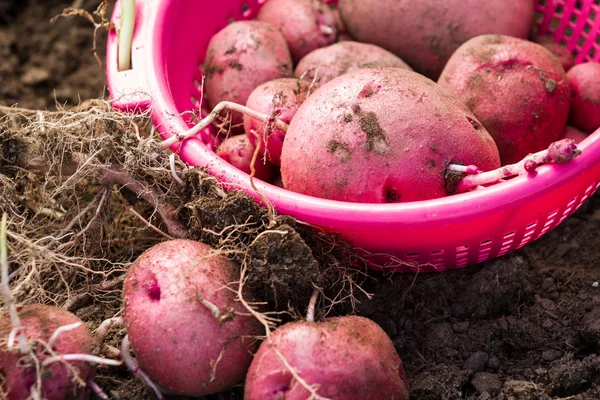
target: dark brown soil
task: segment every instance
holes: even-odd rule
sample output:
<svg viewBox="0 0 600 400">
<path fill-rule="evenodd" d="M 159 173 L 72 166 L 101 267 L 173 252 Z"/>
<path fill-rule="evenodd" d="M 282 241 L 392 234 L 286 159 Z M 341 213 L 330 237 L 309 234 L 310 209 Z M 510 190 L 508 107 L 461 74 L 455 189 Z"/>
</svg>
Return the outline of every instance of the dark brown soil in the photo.
<svg viewBox="0 0 600 400">
<path fill-rule="evenodd" d="M 575 215 L 540 240 L 500 259 L 457 271 L 422 275 L 404 274 L 391 276 L 373 273 L 365 288 L 376 296 L 371 300 L 362 299 L 358 313 L 374 320 L 389 334 L 404 362 L 413 400 L 454 399 L 493 400 L 558 399 L 600 399 L 600 279 L 600 197 L 596 194 Z M 56 108 L 55 103 L 74 105 L 85 99 L 105 96 L 105 74 L 92 55 L 91 26 L 77 18 L 49 43 L 60 25 L 49 25 L 50 18 L 59 13 L 70 2 L 55 0 L 32 2 L 23 11 L 9 4 L 20 5 L 22 1 L 4 0 L 0 9 L 0 104 L 34 108 Z M 100 368 L 97 381 L 113 399 L 150 399 L 154 397 L 124 368 Z M 114 315 L 114 310 L 107 310 L 101 302 L 75 310 L 81 318 L 94 323 Z M 226 393 L 207 397 L 216 400 L 242 400 L 243 389 L 239 387 Z M 251 205 L 226 205 L 229 213 L 245 213 Z M 87 0 L 84 5 L 91 10 L 95 8 L 97 0 Z M 284 255 L 271 253 L 269 259 L 282 260 Z"/>
</svg>

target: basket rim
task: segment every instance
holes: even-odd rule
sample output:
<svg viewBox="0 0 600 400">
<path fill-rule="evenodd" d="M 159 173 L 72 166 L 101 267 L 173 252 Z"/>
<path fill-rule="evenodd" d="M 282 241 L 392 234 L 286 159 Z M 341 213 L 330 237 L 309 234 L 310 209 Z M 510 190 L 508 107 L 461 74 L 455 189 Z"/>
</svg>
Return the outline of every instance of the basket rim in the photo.
<svg viewBox="0 0 600 400">
<path fill-rule="evenodd" d="M 318 198 L 289 191 L 258 180 L 254 181 L 255 186 L 271 202 L 279 213 L 293 216 L 304 222 L 324 227 L 363 229 L 383 228 L 391 226 L 413 228 L 450 224 L 459 219 L 465 221 L 505 211 L 534 200 L 546 193 L 556 189 L 564 183 L 577 177 L 600 162 L 600 128 L 578 145 L 583 154 L 564 165 L 545 165 L 538 167 L 536 176 L 519 176 L 483 189 L 434 199 L 401 203 L 358 203 Z M 164 24 L 165 16 L 173 2 L 166 0 L 147 0 L 139 6 L 146 6 L 145 28 L 136 40 L 145 45 L 138 46 L 137 61 L 136 78 L 142 82 L 151 102 L 150 112 L 154 123 L 163 140 L 171 136 L 171 132 L 181 132 L 187 130 L 188 126 L 175 107 L 164 70 L 165 61 L 162 40 L 168 30 L 174 27 Z M 210 173 L 228 188 L 239 188 L 260 202 L 260 198 L 250 185 L 249 175 L 237 169 L 218 157 L 198 139 L 188 139 L 182 145 L 176 144 L 172 148 L 186 164 L 207 167 Z M 111 94 L 118 85 L 116 76 L 125 72 L 116 71 L 116 56 L 117 38 L 113 30 L 109 35 L 107 46 L 107 76 Z M 112 21 L 118 24 L 119 12 L 114 12 Z M 117 0 L 115 11 L 119 4 Z"/>
</svg>

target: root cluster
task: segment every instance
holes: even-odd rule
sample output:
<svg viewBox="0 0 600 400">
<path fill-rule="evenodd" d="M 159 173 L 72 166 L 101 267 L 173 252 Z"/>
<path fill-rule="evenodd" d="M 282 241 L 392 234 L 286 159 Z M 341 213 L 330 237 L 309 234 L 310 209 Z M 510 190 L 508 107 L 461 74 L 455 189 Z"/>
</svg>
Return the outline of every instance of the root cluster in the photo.
<svg viewBox="0 0 600 400">
<path fill-rule="evenodd" d="M 120 307 L 119 289 L 127 267 L 142 252 L 165 237 L 201 240 L 247 267 L 246 285 L 277 310 L 304 314 L 314 288 L 321 292 L 325 311 L 353 299 L 352 290 L 356 288 L 356 275 L 351 274 L 351 249 L 338 243 L 334 237 L 319 232 L 288 217 L 276 216 L 239 191 L 225 192 L 213 178 L 201 169 L 187 167 L 176 161 L 172 170 L 168 153 L 156 138 L 148 115 L 129 115 L 114 111 L 109 102 L 94 100 L 85 103 L 74 109 L 49 112 L 0 107 L 0 213 L 8 214 L 8 249 L 12 297 L 17 304 L 37 303 L 55 304 L 73 310 L 96 301 L 114 304 L 116 313 Z"/>
</svg>

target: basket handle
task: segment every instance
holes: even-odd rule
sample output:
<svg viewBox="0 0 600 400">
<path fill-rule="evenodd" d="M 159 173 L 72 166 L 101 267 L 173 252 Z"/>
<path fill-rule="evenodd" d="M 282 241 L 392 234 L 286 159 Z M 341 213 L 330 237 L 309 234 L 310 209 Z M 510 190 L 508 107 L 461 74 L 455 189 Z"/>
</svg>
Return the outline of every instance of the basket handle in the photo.
<svg viewBox="0 0 600 400">
<path fill-rule="evenodd" d="M 149 109 L 151 105 L 151 98 L 148 92 L 145 52 L 147 35 L 151 19 L 154 17 L 156 6 L 152 7 L 153 0 L 135 0 L 135 23 L 133 32 L 131 54 L 131 69 L 120 71 L 118 65 L 119 40 L 118 35 L 121 25 L 121 1 L 118 0 L 115 5 L 111 20 L 115 28 L 109 32 L 107 40 L 106 70 L 109 92 L 112 99 L 112 103 L 115 108 L 124 111 L 142 113 Z"/>
</svg>

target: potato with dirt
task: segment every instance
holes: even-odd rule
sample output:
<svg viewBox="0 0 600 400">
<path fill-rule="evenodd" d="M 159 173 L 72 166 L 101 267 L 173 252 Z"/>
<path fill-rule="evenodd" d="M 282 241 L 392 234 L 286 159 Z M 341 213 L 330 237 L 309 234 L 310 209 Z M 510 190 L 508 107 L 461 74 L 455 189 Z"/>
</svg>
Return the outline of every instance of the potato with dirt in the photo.
<svg viewBox="0 0 600 400">
<path fill-rule="evenodd" d="M 297 65 L 294 71 L 294 77 L 301 78 L 315 88 L 319 87 L 336 77 L 361 68 L 376 68 L 391 67 L 412 70 L 404 61 L 392 53 L 378 46 L 366 43 L 351 41 L 344 41 L 326 47 L 315 50 L 305 56 Z"/>
<path fill-rule="evenodd" d="M 362 69 L 337 77 L 317 90 L 303 103 L 289 126 L 282 150 L 281 165 L 282 181 L 286 189 L 311 196 L 343 201 L 373 203 L 389 203 L 415 201 L 442 197 L 452 193 L 446 185 L 447 168 L 451 163 L 476 166 L 485 171 L 500 167 L 498 150 L 492 138 L 470 110 L 456 97 L 438 87 L 435 82 L 417 73 L 397 68 Z"/>
<path fill-rule="evenodd" d="M 289 124 L 300 106 L 304 101 L 308 93 L 308 85 L 297 79 L 291 78 L 280 78 L 260 85 L 250 94 L 246 106 L 253 110 Z M 258 142 L 257 135 L 261 141 L 261 150 L 268 160 L 276 165 L 280 165 L 281 150 L 285 136 L 285 132 L 266 121 L 260 120 L 244 114 L 244 131 L 254 146 Z"/>
<path fill-rule="evenodd" d="M 311 51 L 335 43 L 338 39 L 340 28 L 335 6 L 330 4 L 325 4 L 324 0 L 268 0 L 261 8 L 255 20 L 271 24 L 282 32 L 290 49 L 292 59 L 295 63 Z"/>
<path fill-rule="evenodd" d="M 566 124 L 570 105 L 570 91 L 565 72 L 558 59 L 542 46 L 529 41 L 502 35 L 483 35 L 469 40 L 456 51 L 448 62 L 438 81 L 439 85 L 455 95 L 464 102 L 493 137 L 498 146 L 503 165 L 516 163 L 529 154 L 545 149 L 559 138 Z"/>
<path fill-rule="evenodd" d="M 239 277 L 239 266 L 221 255 L 213 255 L 209 246 L 190 240 L 170 240 L 154 246 L 142 254 L 130 267 L 124 283 L 124 320 L 141 369 L 158 385 L 167 392 L 179 395 L 201 396 L 218 392 L 230 387 L 243 379 L 252 358 L 251 352 L 256 348 L 255 336 L 261 334 L 261 327 L 236 300 L 237 284 Z"/>
<path fill-rule="evenodd" d="M 341 400 L 408 400 L 408 386 L 402 363 L 389 337 L 377 324 L 366 318 L 355 316 L 345 316 L 332 318 L 319 322 L 298 321 L 284 325 L 273 332 L 270 337 L 263 342 L 257 352 L 246 377 L 244 400 L 303 400 L 310 397 L 310 392 L 295 379 L 290 368 L 293 368 L 308 385 L 317 385 L 317 394 L 326 398 Z M 289 366 L 284 365 L 281 356 L 285 359 Z"/>
<path fill-rule="evenodd" d="M 260 84 L 274 79 L 285 77 L 291 77 L 293 72 L 293 65 L 288 46 L 282 34 L 275 28 L 267 23 L 259 21 L 237 21 L 228 25 L 212 37 L 208 45 L 206 57 L 202 70 L 205 77 L 203 90 L 209 107 L 214 108 L 220 101 L 229 101 L 239 104 L 245 104 L 250 93 Z M 239 125 L 242 121 L 242 114 L 233 111 L 233 123 Z"/>
<path fill-rule="evenodd" d="M 569 123 L 588 134 L 600 128 L 600 62 L 586 62 L 573 67 L 567 74 L 567 78 L 571 89 L 572 99 L 571 108 L 569 116 Z"/>
<path fill-rule="evenodd" d="M 240 135 L 232 136 L 226 139 L 217 147 L 216 152 L 217 155 L 232 165 L 248 174 L 252 173 L 252 163 L 255 171 L 254 178 L 269 182 L 275 173 L 273 165 L 264 159 L 260 151 L 253 164 L 253 159 L 256 147 L 246 135 Z"/>
<path fill-rule="evenodd" d="M 352 37 L 359 41 L 375 44 L 392 52 L 404 60 L 416 71 L 432 79 L 436 80 L 453 52 L 463 43 L 469 39 L 482 34 L 503 34 L 526 39 L 533 23 L 534 11 L 534 2 L 530 0 L 474 0 L 452 1 L 426 0 L 415 1 L 409 0 L 380 0 L 376 1 L 354 0 L 340 0 L 338 5 L 342 19 Z"/>
<path fill-rule="evenodd" d="M 4 313 L 0 320 L 0 336 L 2 343 L 0 350 L 0 372 L 2 376 L 1 390 L 8 400 L 18 400 L 33 398 L 32 388 L 36 388 L 39 378 L 39 392 L 44 400 L 61 400 L 68 399 L 79 400 L 89 398 L 91 393 L 87 384 L 95 375 L 95 366 L 84 360 L 67 360 L 56 359 L 50 362 L 54 355 L 60 356 L 70 354 L 91 355 L 93 337 L 84 322 L 70 312 L 57 307 L 38 304 L 16 307 L 27 344 L 35 358 L 20 353 L 17 339 L 12 350 L 7 349 L 7 342 L 13 327 L 8 314 Z M 73 324 L 81 324 L 61 332 L 49 343 L 51 338 L 59 327 L 67 327 Z M 45 345 L 51 344 L 51 349 L 46 349 Z"/>
</svg>

